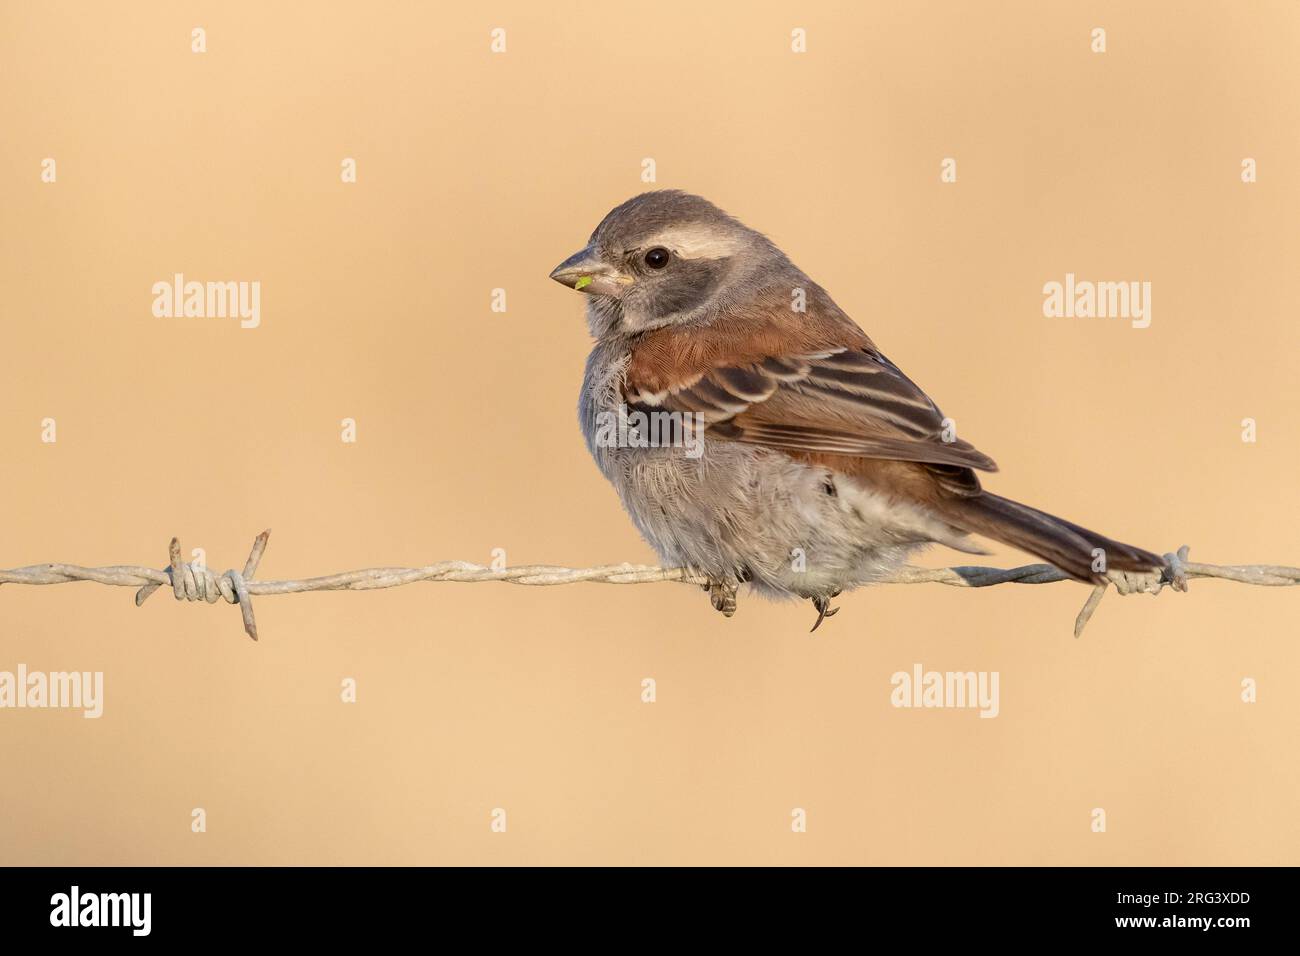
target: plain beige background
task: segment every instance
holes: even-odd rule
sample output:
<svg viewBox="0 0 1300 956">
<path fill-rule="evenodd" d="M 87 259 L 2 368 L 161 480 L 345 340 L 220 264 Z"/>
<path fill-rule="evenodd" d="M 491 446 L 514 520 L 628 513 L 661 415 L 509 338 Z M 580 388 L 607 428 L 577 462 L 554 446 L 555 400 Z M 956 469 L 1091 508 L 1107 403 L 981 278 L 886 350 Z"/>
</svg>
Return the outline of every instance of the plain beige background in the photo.
<svg viewBox="0 0 1300 956">
<path fill-rule="evenodd" d="M 1200 561 L 1300 564 L 1296 505 L 1300 7 L 1294 3 L 496 3 L 492 4 L 6 3 L 0 10 L 0 456 L 0 568 L 43 562 L 163 565 L 173 533 L 220 569 L 241 565 L 256 532 L 274 528 L 261 576 L 286 577 L 451 559 L 582 565 L 654 561 L 582 447 L 574 407 L 588 343 L 579 298 L 546 278 L 612 205 L 641 190 L 641 159 L 656 159 L 659 185 L 698 191 L 775 238 L 1003 468 L 986 486 L 1162 552 L 1189 542 Z M 67 711 L 0 711 L 0 861 L 7 863 L 1298 864 L 1299 592 L 1199 581 L 1188 594 L 1106 599 L 1082 641 L 1069 636 L 1084 587 L 884 588 L 844 596 L 841 613 L 811 637 L 812 609 L 746 597 L 727 621 L 690 587 L 441 585 L 259 599 L 260 644 L 243 637 L 236 608 L 176 604 L 165 591 L 137 610 L 127 589 L 0 587 L 0 669 L 103 670 L 107 701 L 98 722 Z M 930 669 L 1000 671 L 1001 716 L 891 708 L 889 676 L 918 662 Z M 150 285 L 177 272 L 198 280 L 260 280 L 263 325 L 152 317 Z M 1042 287 L 1065 276 L 1152 282 L 1153 325 L 1042 317 Z M 939 183 L 940 160 L 957 158 L 958 182 Z M 339 182 L 343 157 L 357 158 L 358 183 Z M 507 53 L 491 54 L 489 30 L 507 29 Z M 358 420 L 358 443 L 340 442 L 342 418 Z M 1241 183 L 1242 158 L 1257 159 L 1259 182 Z M 508 833 L 489 831 L 494 807 L 508 810 Z M 1089 52 L 1094 26 L 1107 29 L 1107 53 Z M 1092 808 L 1107 810 L 1108 833 L 1090 832 Z M 206 28 L 207 53 L 190 52 L 192 27 Z M 807 29 L 807 54 L 789 51 L 794 27 Z M 793 807 L 808 811 L 808 833 L 791 833 Z M 208 832 L 190 832 L 192 808 L 207 810 Z M 489 311 L 494 287 L 507 289 L 508 312 Z M 44 417 L 57 419 L 57 444 L 40 442 Z M 1259 682 L 1258 703 L 1239 700 L 1245 677 Z M 39 181 L 43 158 L 57 160 L 57 183 Z M 346 677 L 360 687 L 356 705 L 339 702 Z M 640 702 L 644 677 L 657 680 L 658 702 Z M 1245 417 L 1258 421 L 1258 442 L 1241 441 Z M 930 564 L 970 563 L 937 549 Z M 1025 563 L 1005 548 L 988 563 Z"/>
</svg>

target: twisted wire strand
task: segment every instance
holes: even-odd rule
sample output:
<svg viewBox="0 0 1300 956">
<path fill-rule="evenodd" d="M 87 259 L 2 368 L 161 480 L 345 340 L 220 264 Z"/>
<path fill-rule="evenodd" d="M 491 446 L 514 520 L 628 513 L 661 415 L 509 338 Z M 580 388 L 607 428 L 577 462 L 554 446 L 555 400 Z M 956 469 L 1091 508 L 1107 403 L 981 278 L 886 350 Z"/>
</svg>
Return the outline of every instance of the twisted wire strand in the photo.
<svg viewBox="0 0 1300 956">
<path fill-rule="evenodd" d="M 530 565 L 498 569 L 462 561 L 447 561 L 416 568 L 393 567 L 363 569 L 304 579 L 258 580 L 253 579 L 269 539 L 269 529 L 256 537 L 242 572 L 232 569 L 216 574 L 201 563 L 182 562 L 179 539 L 173 537 L 169 546 L 169 566 L 163 569 L 126 565 L 91 568 L 71 564 L 47 563 L 0 571 L 0 584 L 46 585 L 85 581 L 112 586 L 138 587 L 135 603 L 139 606 L 159 587 L 170 586 L 176 600 L 239 604 L 246 633 L 254 640 L 258 638 L 252 596 L 334 590 L 375 590 L 422 582 L 499 582 L 531 586 L 551 586 L 584 582 L 618 584 L 676 582 L 704 585 L 709 579 L 689 569 L 620 564 L 577 569 L 550 565 Z M 1186 592 L 1189 578 L 1212 578 L 1259 586 L 1278 587 L 1300 585 L 1300 568 L 1270 565 L 1218 565 L 1189 562 L 1187 545 L 1165 556 L 1166 568 L 1148 575 L 1108 571 L 1106 584 L 1096 584 L 1075 622 L 1074 636 L 1079 637 L 1110 585 L 1121 594 L 1142 593 L 1158 594 L 1164 587 Z M 1054 566 L 1040 563 L 1005 569 L 973 566 L 930 569 L 906 566 L 872 585 L 932 583 L 973 589 L 1003 584 L 1045 584 L 1071 579 Z"/>
</svg>

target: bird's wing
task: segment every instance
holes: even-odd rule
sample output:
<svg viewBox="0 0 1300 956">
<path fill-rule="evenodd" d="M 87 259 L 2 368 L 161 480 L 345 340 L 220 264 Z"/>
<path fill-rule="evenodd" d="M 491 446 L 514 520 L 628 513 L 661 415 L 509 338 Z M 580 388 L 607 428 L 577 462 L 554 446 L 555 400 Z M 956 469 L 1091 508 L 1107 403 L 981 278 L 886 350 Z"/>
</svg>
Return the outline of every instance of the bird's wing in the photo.
<svg viewBox="0 0 1300 956">
<path fill-rule="evenodd" d="M 945 431 L 944 417 L 928 396 L 877 350 L 864 333 L 841 314 L 793 323 L 779 315 L 769 322 L 749 316 L 732 317 L 698 330 L 665 330 L 643 339 L 631 353 L 623 392 L 628 405 L 644 411 L 660 410 L 698 415 L 713 438 L 759 445 L 804 457 L 832 456 L 923 463 L 954 494 L 978 493 L 979 483 L 967 469 L 996 470 L 996 463 L 967 442 Z"/>
</svg>

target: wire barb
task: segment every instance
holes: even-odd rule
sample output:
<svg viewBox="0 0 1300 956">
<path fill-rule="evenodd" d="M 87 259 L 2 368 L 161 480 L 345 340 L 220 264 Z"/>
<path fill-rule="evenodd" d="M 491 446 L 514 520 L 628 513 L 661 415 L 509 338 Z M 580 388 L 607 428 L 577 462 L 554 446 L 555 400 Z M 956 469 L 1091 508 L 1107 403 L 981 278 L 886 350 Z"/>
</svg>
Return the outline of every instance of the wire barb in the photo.
<svg viewBox="0 0 1300 956">
<path fill-rule="evenodd" d="M 216 577 L 205 565 L 186 563 L 181 560 L 181 549 L 178 537 L 173 537 L 169 545 L 169 566 L 162 571 L 168 576 L 177 600 L 203 600 L 213 604 L 220 599 L 239 604 L 245 630 L 252 640 L 257 641 L 258 637 L 251 596 L 247 582 L 252 578 L 264 553 L 270 532 L 269 528 L 256 537 L 242 573 L 229 569 Z M 135 606 L 140 606 L 162 583 L 152 581 L 140 588 L 135 597 Z"/>
<path fill-rule="evenodd" d="M 182 562 L 179 538 L 171 539 L 168 566 L 162 569 L 137 566 L 84 567 L 64 564 L 42 564 L 0 571 L 0 583 L 39 585 L 86 581 L 112 586 L 138 587 L 134 602 L 139 606 L 162 585 L 171 586 L 176 600 L 215 602 L 220 600 L 239 605 L 246 633 L 256 642 L 258 636 L 251 596 L 331 590 L 365 590 L 389 588 L 423 581 L 475 583 L 490 581 L 532 586 L 550 586 L 584 582 L 618 584 L 638 584 L 670 581 L 708 586 L 708 578 L 690 569 L 620 564 L 576 569 L 543 565 L 496 568 L 458 561 L 443 562 L 419 568 L 372 568 L 298 580 L 254 580 L 271 531 L 257 535 L 242 572 L 230 569 L 216 576 L 201 563 Z M 1157 594 L 1165 587 L 1186 592 L 1190 578 L 1212 578 L 1259 586 L 1278 587 L 1300 585 L 1300 568 L 1268 565 L 1223 566 L 1188 562 L 1189 547 L 1184 545 L 1175 553 L 1165 554 L 1166 568 L 1147 574 L 1107 572 L 1107 583 L 1096 585 L 1076 618 L 1074 632 L 1078 638 L 1110 586 L 1122 595 L 1137 593 Z M 1039 563 L 1008 569 L 967 566 L 931 569 L 906 566 L 873 585 L 930 583 L 977 588 L 1007 583 L 1044 584 L 1071 579 L 1053 565 Z"/>
</svg>

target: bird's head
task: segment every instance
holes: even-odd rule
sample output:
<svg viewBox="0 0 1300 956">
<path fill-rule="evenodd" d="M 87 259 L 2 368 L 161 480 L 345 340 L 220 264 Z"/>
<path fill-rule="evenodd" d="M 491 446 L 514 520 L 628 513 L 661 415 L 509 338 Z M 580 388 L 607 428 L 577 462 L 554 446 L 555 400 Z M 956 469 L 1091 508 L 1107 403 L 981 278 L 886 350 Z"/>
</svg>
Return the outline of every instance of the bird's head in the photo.
<svg viewBox="0 0 1300 956">
<path fill-rule="evenodd" d="M 590 297 L 588 315 L 595 336 L 629 335 L 665 326 L 703 321 L 724 301 L 790 264 L 770 241 L 701 197 L 672 189 L 641 194 L 612 209 L 595 229 L 585 247 L 562 262 L 550 273 L 553 279 Z"/>
</svg>

